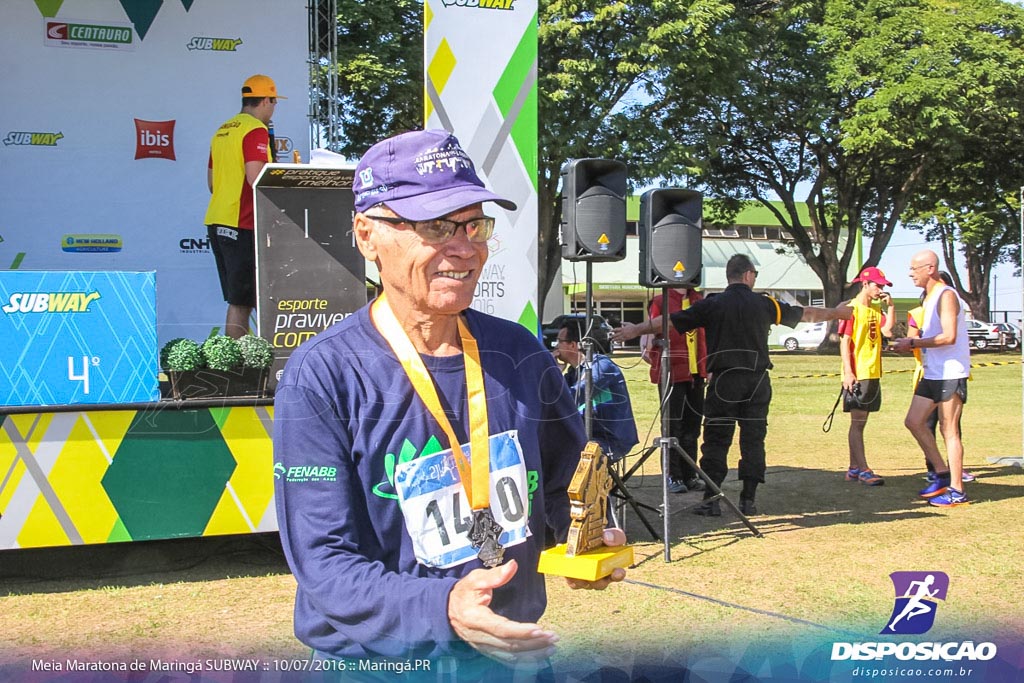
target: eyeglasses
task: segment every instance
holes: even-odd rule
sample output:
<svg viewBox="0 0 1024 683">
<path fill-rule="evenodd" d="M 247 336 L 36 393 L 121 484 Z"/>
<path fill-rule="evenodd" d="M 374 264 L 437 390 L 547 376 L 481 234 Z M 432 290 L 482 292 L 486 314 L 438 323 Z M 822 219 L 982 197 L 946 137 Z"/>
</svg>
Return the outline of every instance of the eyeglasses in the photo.
<svg viewBox="0 0 1024 683">
<path fill-rule="evenodd" d="M 435 219 L 420 221 L 413 221 L 398 217 L 367 215 L 368 218 L 396 226 L 403 224 L 409 225 L 426 242 L 430 244 L 442 244 L 450 240 L 460 227 L 464 227 L 468 241 L 478 243 L 485 242 L 492 236 L 495 223 L 494 217 L 483 216 L 464 221 L 455 221 L 444 219 Z"/>
<path fill-rule="evenodd" d="M 922 264 L 920 265 L 914 266 L 910 266 L 910 270 L 915 273 L 919 268 L 929 267 L 933 264 Z"/>
<path fill-rule="evenodd" d="M 756 278 L 758 275 L 758 271 L 754 269 L 747 271 L 753 273 L 753 274 Z"/>
</svg>

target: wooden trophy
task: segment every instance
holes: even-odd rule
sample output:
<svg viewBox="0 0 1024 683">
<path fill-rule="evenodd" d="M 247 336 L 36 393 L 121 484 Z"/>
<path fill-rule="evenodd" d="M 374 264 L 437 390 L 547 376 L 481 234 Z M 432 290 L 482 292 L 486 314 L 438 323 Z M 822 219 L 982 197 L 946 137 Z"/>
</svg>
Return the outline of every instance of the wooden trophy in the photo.
<svg viewBox="0 0 1024 683">
<path fill-rule="evenodd" d="M 541 553 L 538 569 L 541 573 L 592 581 L 608 576 L 616 568 L 626 568 L 634 563 L 633 549 L 629 546 L 607 547 L 603 541 L 603 532 L 606 526 L 608 499 L 612 486 L 608 460 L 597 443 L 591 440 L 581 453 L 580 461 L 568 488 L 571 521 L 567 543 L 558 545 Z"/>
</svg>

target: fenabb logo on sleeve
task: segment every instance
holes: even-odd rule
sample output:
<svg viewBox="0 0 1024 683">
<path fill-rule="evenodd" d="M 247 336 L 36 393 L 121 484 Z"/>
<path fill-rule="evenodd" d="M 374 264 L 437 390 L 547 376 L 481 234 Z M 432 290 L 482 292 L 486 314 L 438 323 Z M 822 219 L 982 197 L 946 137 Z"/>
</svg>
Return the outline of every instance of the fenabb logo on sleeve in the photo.
<svg viewBox="0 0 1024 683">
<path fill-rule="evenodd" d="M 176 160 L 174 148 L 174 134 L 175 120 L 163 121 L 150 121 L 134 118 L 136 133 L 136 148 L 135 159 L 162 158 L 172 160 Z"/>
<path fill-rule="evenodd" d="M 337 481 L 337 468 L 328 466 L 317 466 L 317 465 L 284 467 L 283 463 L 276 462 L 273 469 L 275 479 L 283 479 L 288 483 L 299 483 L 328 481 L 332 482 Z"/>
</svg>

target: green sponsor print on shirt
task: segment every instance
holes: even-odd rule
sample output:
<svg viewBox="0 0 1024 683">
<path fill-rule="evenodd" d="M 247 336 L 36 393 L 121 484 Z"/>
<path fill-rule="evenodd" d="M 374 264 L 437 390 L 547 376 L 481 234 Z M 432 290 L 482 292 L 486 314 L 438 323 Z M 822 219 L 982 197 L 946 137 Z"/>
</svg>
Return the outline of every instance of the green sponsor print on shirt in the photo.
<svg viewBox="0 0 1024 683">
<path fill-rule="evenodd" d="M 432 434 L 422 449 L 417 454 L 417 447 L 407 439 L 403 440 L 402 448 L 397 456 L 393 453 L 386 453 L 384 460 L 385 474 L 387 481 L 376 484 L 372 490 L 376 496 L 387 499 L 398 500 L 398 496 L 394 491 L 394 479 L 396 467 L 418 457 L 427 456 L 445 450 L 436 436 Z M 527 470 L 528 495 L 530 503 L 530 509 L 528 514 L 532 514 L 532 505 L 533 495 L 539 485 L 539 478 L 537 470 Z"/>
</svg>

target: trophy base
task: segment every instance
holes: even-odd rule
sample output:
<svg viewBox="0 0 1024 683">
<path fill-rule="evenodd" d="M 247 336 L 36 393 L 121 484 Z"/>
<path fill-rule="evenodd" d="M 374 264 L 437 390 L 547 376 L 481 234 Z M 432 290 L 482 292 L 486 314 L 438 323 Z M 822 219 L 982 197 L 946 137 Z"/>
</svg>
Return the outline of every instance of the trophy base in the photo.
<svg viewBox="0 0 1024 683">
<path fill-rule="evenodd" d="M 572 556 L 566 555 L 567 544 L 560 544 L 541 553 L 538 568 L 540 573 L 591 581 L 595 581 L 610 575 L 615 568 L 627 568 L 635 562 L 632 546 L 602 547 Z"/>
</svg>

